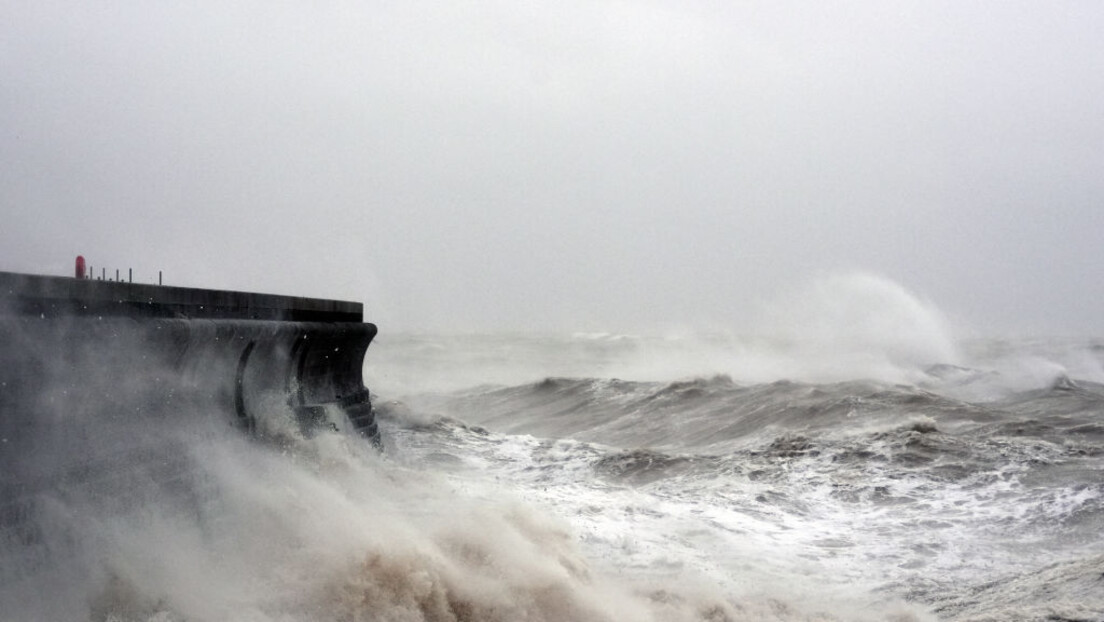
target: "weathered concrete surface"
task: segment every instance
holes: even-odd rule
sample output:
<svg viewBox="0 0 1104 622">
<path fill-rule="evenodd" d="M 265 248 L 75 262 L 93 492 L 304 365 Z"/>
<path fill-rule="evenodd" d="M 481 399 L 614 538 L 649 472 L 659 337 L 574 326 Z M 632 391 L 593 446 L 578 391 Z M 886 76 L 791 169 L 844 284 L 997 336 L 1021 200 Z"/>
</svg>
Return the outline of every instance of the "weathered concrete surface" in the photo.
<svg viewBox="0 0 1104 622">
<path fill-rule="evenodd" d="M 19 315 L 44 315 L 49 318 L 64 315 L 108 315 L 112 316 L 223 319 L 242 319 L 313 322 L 363 322 L 363 307 L 360 303 L 343 301 L 218 290 L 214 290 L 23 274 L 0 271 L 0 310 Z"/>
<path fill-rule="evenodd" d="M 378 432 L 362 373 L 364 355 L 377 330 L 373 324 L 363 323 L 359 303 L 219 291 L 0 273 L 0 493 L 8 499 L 84 477 L 108 464 L 124 464 L 138 453 L 154 451 L 181 429 L 192 425 L 236 426 L 259 435 L 278 433 L 279 426 L 288 421 L 305 434 L 322 427 L 347 430 L 378 443 Z"/>
</svg>

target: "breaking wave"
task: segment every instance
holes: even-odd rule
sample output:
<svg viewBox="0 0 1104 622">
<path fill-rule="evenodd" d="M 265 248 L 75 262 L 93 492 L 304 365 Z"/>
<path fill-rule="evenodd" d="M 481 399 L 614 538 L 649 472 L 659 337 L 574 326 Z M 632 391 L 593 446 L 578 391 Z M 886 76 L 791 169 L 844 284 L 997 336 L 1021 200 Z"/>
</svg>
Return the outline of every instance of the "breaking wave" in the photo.
<svg viewBox="0 0 1104 622">
<path fill-rule="evenodd" d="M 155 430 L 127 424 L 110 427 L 112 453 L 102 465 L 78 462 L 60 478 L 0 507 L 0 610 L 5 621 L 80 620 L 108 622 L 384 620 L 408 622 L 525 620 L 634 621 L 871 620 L 1104 620 L 1104 597 L 1099 589 L 1104 521 L 1104 365 L 1104 347 L 1092 340 L 983 340 L 955 343 L 936 309 L 879 276 L 851 275 L 827 280 L 774 302 L 760 337 L 732 334 L 522 336 L 386 335 L 376 343 L 365 374 L 370 379 L 386 448 L 382 455 L 355 437 L 325 430 L 309 437 L 275 406 L 249 439 L 208 413 L 168 412 Z M 117 417 L 109 403 L 100 415 Z"/>
</svg>

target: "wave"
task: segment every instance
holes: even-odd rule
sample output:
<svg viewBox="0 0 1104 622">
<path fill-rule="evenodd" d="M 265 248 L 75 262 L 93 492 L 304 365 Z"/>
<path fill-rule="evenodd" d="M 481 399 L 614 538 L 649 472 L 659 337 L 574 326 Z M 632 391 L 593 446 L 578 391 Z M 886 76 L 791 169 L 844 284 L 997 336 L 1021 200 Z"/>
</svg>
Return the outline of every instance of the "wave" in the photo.
<svg viewBox="0 0 1104 622">
<path fill-rule="evenodd" d="M 1086 559 L 1052 564 L 1040 569 L 1006 577 L 971 587 L 963 594 L 933 596 L 936 612 L 951 619 L 972 621 L 1031 622 L 1042 620 L 1061 622 L 1077 622 L 1104 619 L 1104 590 L 1100 589 L 1101 578 L 1104 574 L 1104 555 Z"/>
<path fill-rule="evenodd" d="M 985 366 L 935 370 L 927 384 L 899 384 L 882 380 L 740 382 L 727 374 L 647 381 L 550 374 L 517 382 L 375 400 L 389 450 L 383 457 L 328 431 L 306 439 L 293 427 L 274 426 L 264 442 L 249 441 L 224 429 L 184 437 L 170 477 L 146 471 L 107 485 L 127 495 L 96 496 L 57 488 L 17 512 L 33 516 L 35 527 L 0 543 L 0 608 L 10 620 L 72 619 L 174 622 L 178 620 L 560 620 L 930 620 L 928 604 L 946 619 L 1098 619 L 1104 609 L 1092 591 L 1102 571 L 1098 533 L 1104 528 L 1104 491 L 1099 478 L 1104 387 L 1080 376 L 982 400 L 962 399 L 946 387 L 989 382 Z M 607 349 L 607 339 L 576 339 Z M 523 347 L 539 353 L 545 346 L 534 340 Z M 616 339 L 616 349 L 640 346 Z"/>
<path fill-rule="evenodd" d="M 701 451 L 717 451 L 748 446 L 780 431 L 836 436 L 845 435 L 856 429 L 896 427 L 905 418 L 930 417 L 949 428 L 994 420 L 1002 416 L 991 409 L 940 396 L 920 388 L 867 381 L 819 384 L 784 381 L 755 385 L 739 385 L 726 375 L 670 382 L 638 382 L 598 378 L 547 378 L 538 382 L 512 387 L 481 387 L 453 393 L 416 396 L 409 401 L 419 411 L 440 413 L 506 433 L 524 433 L 553 438 L 570 438 L 629 448 L 641 447 Z"/>
<path fill-rule="evenodd" d="M 960 359 L 959 348 L 947 320 L 935 306 L 886 277 L 866 272 L 852 272 L 827 275 L 796 288 L 774 300 L 762 304 L 761 318 L 753 324 L 757 333 L 770 336 L 789 346 L 778 352 L 783 357 L 779 362 L 791 371 L 787 376 L 820 382 L 845 380 L 855 378 L 872 378 L 894 382 L 910 381 L 920 377 L 924 368 L 933 364 L 954 364 Z"/>
<path fill-rule="evenodd" d="M 617 620 L 745 620 L 741 608 L 723 596 L 668 585 L 665 592 L 645 582 L 625 582 L 593 571 L 576 545 L 570 526 L 495 489 L 481 488 L 463 495 L 431 473 L 411 470 L 375 456 L 337 434 L 325 433 L 280 447 L 265 447 L 230 435 L 207 438 L 189 447 L 191 458 L 174 483 L 130 478 L 127 495 L 98 496 L 76 491 L 43 496 L 33 543 L 2 542 L 0 600 L 7 621 L 48 619 L 169 622 L 237 619 L 259 622 L 330 619 L 447 622 L 497 620 L 611 622 Z"/>
<path fill-rule="evenodd" d="M 738 594 L 661 574 L 612 572 L 581 547 L 576 527 L 485 478 L 449 479 L 448 472 L 406 466 L 426 454 L 409 450 L 394 458 L 381 456 L 337 433 L 322 432 L 309 439 L 290 432 L 277 443 L 258 443 L 233 434 L 212 433 L 191 440 L 172 480 L 129 478 L 126 496 L 57 491 L 44 496 L 36 518 L 38 548 L 31 547 L 33 565 L 15 555 L 11 542 L 3 542 L 0 571 L 8 572 L 0 590 L 5 619 L 14 622 L 45 619 L 167 622 L 239 619 L 255 622 L 331 619 L 436 622 L 488 620 L 611 622 L 621 620 L 687 622 L 830 619 L 845 606 L 830 599 L 809 603 L 788 594 Z M 669 471 L 694 461 L 644 452 L 614 456 L 594 446 L 531 442 L 559 465 L 569 465 L 583 455 L 588 464 L 617 477 L 646 480 L 652 464 Z M 465 454 L 483 444 L 511 453 L 513 440 L 451 418 L 405 419 L 414 437 Z M 909 620 L 927 619 L 921 607 L 894 605 L 869 610 L 853 619 L 886 619 L 896 611 Z M 395 425 L 404 409 L 384 406 L 384 425 Z M 529 468 L 515 454 L 508 469 Z"/>
<path fill-rule="evenodd" d="M 653 381 L 722 374 L 749 383 L 766 383 L 782 379 L 810 382 L 837 382 L 861 378 L 890 382 L 915 382 L 925 378 L 924 369 L 935 364 L 958 364 L 961 357 L 957 343 L 938 309 L 887 278 L 864 273 L 827 276 L 762 305 L 759 319 L 736 329 L 699 332 L 685 329 L 652 335 L 599 332 L 539 336 L 447 334 L 439 335 L 382 335 L 375 341 L 366 372 L 376 390 L 391 398 L 486 384 L 511 386 L 549 376 L 572 377 L 611 377 Z"/>
</svg>

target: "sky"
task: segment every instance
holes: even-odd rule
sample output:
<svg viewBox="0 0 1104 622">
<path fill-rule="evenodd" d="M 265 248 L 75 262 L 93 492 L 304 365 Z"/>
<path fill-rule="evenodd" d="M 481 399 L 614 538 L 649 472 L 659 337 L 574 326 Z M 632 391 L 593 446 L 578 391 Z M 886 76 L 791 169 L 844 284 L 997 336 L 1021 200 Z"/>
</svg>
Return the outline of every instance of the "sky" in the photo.
<svg viewBox="0 0 1104 622">
<path fill-rule="evenodd" d="M 818 292 L 848 274 L 871 275 L 935 308 L 967 332 L 1104 335 L 1104 2 L 978 1 L 525 1 L 73 2 L 0 0 L 0 270 L 69 275 L 79 253 L 97 270 L 134 269 L 135 280 L 185 285 L 360 300 L 382 331 L 658 331 L 686 328 L 746 330 L 757 314 L 805 286 Z"/>
</svg>

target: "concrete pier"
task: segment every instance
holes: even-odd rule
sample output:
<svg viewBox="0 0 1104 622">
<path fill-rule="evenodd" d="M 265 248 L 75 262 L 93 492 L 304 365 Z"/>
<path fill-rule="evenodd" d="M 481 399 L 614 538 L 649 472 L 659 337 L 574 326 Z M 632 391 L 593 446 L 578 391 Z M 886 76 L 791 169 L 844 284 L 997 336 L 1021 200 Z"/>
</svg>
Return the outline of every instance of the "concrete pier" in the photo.
<svg viewBox="0 0 1104 622">
<path fill-rule="evenodd" d="M 363 305 L 354 302 L 0 272 L 0 501 L 37 494 L 61 483 L 127 468 L 132 456 L 146 452 L 160 453 L 168 440 L 183 429 L 235 427 L 261 438 L 295 426 L 306 437 L 325 429 L 346 432 L 379 444 L 379 434 L 362 371 L 365 353 L 376 333 L 375 325 L 363 322 Z M 0 533 L 3 529 L 5 511 L 0 511 Z"/>
<path fill-rule="evenodd" d="M 363 305 L 355 302 L 230 291 L 141 284 L 126 282 L 33 275 L 0 271 L 0 313 L 54 317 L 65 315 L 82 315 L 202 319 L 242 319 L 309 322 L 363 322 Z"/>
</svg>

